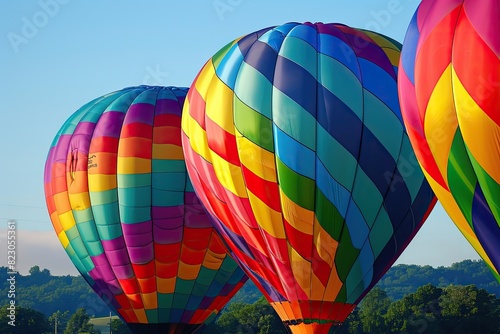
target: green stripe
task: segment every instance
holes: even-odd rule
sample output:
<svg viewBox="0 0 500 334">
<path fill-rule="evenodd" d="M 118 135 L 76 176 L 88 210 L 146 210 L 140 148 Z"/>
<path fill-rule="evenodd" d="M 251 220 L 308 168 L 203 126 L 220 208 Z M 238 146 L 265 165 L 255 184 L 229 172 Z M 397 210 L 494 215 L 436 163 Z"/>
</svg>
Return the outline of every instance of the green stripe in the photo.
<svg viewBox="0 0 500 334">
<path fill-rule="evenodd" d="M 144 90 L 134 99 L 133 104 L 142 103 L 147 104 L 156 105 L 156 101 L 158 94 L 158 90 Z M 151 115 L 151 119 L 152 121 L 154 116 L 152 113 Z"/>
<path fill-rule="evenodd" d="M 460 131 L 457 130 L 451 146 L 448 167 L 448 181 L 450 190 L 453 196 L 469 225 L 473 230 L 472 221 L 472 204 L 475 187 L 477 180 L 476 176 L 470 163 Z"/>
<path fill-rule="evenodd" d="M 327 198 L 322 192 L 319 188 L 316 188 L 316 206 L 315 211 L 316 217 L 319 223 L 322 227 L 334 240 L 338 241 L 344 224 L 344 218 L 340 214 L 337 209 Z"/>
<path fill-rule="evenodd" d="M 185 161 L 183 160 L 177 160 L 157 159 L 153 159 L 151 160 L 152 166 L 152 171 L 160 173 L 161 172 L 186 172 Z"/>
<path fill-rule="evenodd" d="M 278 182 L 282 190 L 288 198 L 298 205 L 308 210 L 312 211 L 314 210 L 315 194 L 316 190 L 315 181 L 298 174 L 284 164 L 280 159 L 276 157 L 276 161 Z"/>
<path fill-rule="evenodd" d="M 152 189 L 152 206 L 162 206 L 167 207 L 180 205 L 184 204 L 184 190 L 180 191 L 164 191 L 156 189 Z"/>
<path fill-rule="evenodd" d="M 93 209 L 96 206 L 108 204 L 117 202 L 118 200 L 118 195 L 115 187 L 113 189 L 102 191 L 90 191 L 89 194 Z"/>
<path fill-rule="evenodd" d="M 185 171 L 180 172 L 160 173 L 154 173 L 150 174 L 150 178 L 155 189 L 167 190 L 174 191 L 184 191 L 185 187 L 186 179 L 187 175 Z"/>
<path fill-rule="evenodd" d="M 173 302 L 174 307 L 177 309 L 185 309 L 189 300 L 190 295 L 188 294 L 174 293 Z"/>
<path fill-rule="evenodd" d="M 227 44 L 222 48 L 213 56 L 211 60 L 214 67 L 214 68 L 218 68 L 219 65 L 222 60 L 229 50 L 230 50 L 234 43 L 233 42 L 233 41 Z"/>
<path fill-rule="evenodd" d="M 173 299 L 173 294 L 158 293 L 158 308 L 161 309 L 169 309 L 172 307 Z M 168 311 L 166 314 L 167 314 L 170 312 Z"/>
<path fill-rule="evenodd" d="M 500 228 L 500 209 L 497 203 L 500 198 L 500 187 L 498 183 L 489 175 L 477 161 L 469 150 L 469 156 L 476 175 L 480 184 L 483 193 L 487 201 L 489 207 L 497 223 Z"/>
<path fill-rule="evenodd" d="M 119 223 L 115 224 L 110 224 L 98 225 L 97 228 L 99 234 L 102 240 L 112 240 L 122 236 L 123 232 L 122 231 L 121 225 L 122 224 Z"/>
<path fill-rule="evenodd" d="M 273 134 L 272 127 L 272 121 L 268 118 L 250 108 L 235 96 L 234 99 L 234 120 L 236 129 L 245 137 L 257 145 L 270 152 L 274 152 Z"/>
<path fill-rule="evenodd" d="M 186 294 L 188 295 L 192 293 L 191 292 L 194 286 L 195 282 L 195 280 L 185 280 L 178 277 L 176 280 L 175 289 L 175 293 Z"/>
<path fill-rule="evenodd" d="M 148 323 L 155 323 L 155 324 L 159 322 L 158 311 L 157 309 L 152 310 L 146 309 L 145 311 L 147 319 L 148 319 Z"/>
<path fill-rule="evenodd" d="M 130 188 L 150 186 L 151 186 L 152 181 L 150 172 L 145 174 L 117 174 L 117 184 L 118 184 L 120 188 Z"/>
<path fill-rule="evenodd" d="M 354 247 L 351 240 L 347 226 L 345 226 L 341 235 L 335 258 L 335 263 L 339 277 L 342 282 L 346 282 L 348 276 L 352 266 L 358 257 L 360 250 Z M 345 299 L 342 301 L 345 302 Z"/>
</svg>

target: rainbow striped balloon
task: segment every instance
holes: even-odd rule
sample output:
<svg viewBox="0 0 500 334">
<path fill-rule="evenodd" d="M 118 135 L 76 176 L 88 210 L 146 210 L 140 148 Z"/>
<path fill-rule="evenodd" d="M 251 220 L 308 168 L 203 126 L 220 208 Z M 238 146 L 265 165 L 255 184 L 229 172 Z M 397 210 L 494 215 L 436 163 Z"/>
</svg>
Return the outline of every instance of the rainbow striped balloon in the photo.
<svg viewBox="0 0 500 334">
<path fill-rule="evenodd" d="M 500 282 L 500 110 L 500 37 L 499 33 L 500 3 L 496 0 L 423 0 L 410 23 L 404 44 L 399 81 L 402 111 L 411 141 L 426 177 L 444 208 L 463 234 L 489 266 Z"/>
<path fill-rule="evenodd" d="M 337 24 L 288 23 L 247 35 L 226 45 L 204 65 L 189 90 L 182 117 L 183 146 L 189 175 L 200 200 L 216 219 L 214 223 L 242 266 L 290 328 L 297 333 L 326 333 L 332 325 L 342 322 L 361 299 L 395 261 L 418 230 L 435 202 L 435 198 L 417 163 L 405 130 L 399 108 L 396 79 L 401 45 L 387 37 Z"/>
<path fill-rule="evenodd" d="M 137 333 L 187 333 L 193 331 L 222 308 L 247 279 L 227 251 L 196 196 L 187 175 L 181 144 L 181 111 L 188 88 L 139 86 L 123 89 L 98 98 L 83 106 L 67 120 L 54 139 L 47 158 L 45 170 L 45 189 L 47 206 L 55 230 L 65 250 L 79 271 L 99 296 Z"/>
</svg>

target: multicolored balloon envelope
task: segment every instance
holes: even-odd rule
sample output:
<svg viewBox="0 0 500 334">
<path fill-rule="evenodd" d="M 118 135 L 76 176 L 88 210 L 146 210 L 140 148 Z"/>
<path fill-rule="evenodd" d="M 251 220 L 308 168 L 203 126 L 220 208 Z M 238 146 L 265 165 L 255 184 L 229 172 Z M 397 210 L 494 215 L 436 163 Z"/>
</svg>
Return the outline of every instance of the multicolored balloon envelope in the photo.
<svg viewBox="0 0 500 334">
<path fill-rule="evenodd" d="M 336 24 L 288 23 L 247 35 L 226 45 L 204 65 L 189 90 L 182 117 L 183 145 L 188 171 L 199 198 L 212 215 L 216 217 L 215 224 L 241 265 L 265 295 L 282 319 L 295 333 L 326 333 L 332 325 L 342 322 L 361 299 L 395 261 L 421 226 L 435 202 L 435 198 L 419 167 L 407 136 L 399 109 L 396 78 L 401 45 L 385 36 Z"/>
<path fill-rule="evenodd" d="M 500 38 L 498 26 L 500 19 L 500 3 L 496 0 L 475 1 L 471 0 L 423 0 L 411 21 L 404 43 L 399 78 L 399 87 L 402 111 L 411 142 L 427 179 L 445 209 L 460 230 L 489 266 L 500 282 L 500 65 Z"/>
<path fill-rule="evenodd" d="M 193 331 L 222 308 L 248 278 L 227 252 L 195 194 L 187 174 L 181 144 L 181 111 L 188 88 L 139 86 L 123 89 L 98 98 L 83 106 L 66 121 L 52 143 L 45 166 L 45 189 L 47 205 L 54 228 L 67 253 L 79 271 L 96 292 L 116 311 L 135 333 L 187 333 Z"/>
</svg>

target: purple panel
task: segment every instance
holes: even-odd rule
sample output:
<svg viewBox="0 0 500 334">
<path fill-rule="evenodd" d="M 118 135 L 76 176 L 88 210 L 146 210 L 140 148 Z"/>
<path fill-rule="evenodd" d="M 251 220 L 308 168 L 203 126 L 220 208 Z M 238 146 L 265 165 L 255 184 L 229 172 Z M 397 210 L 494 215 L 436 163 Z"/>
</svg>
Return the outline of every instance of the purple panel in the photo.
<svg viewBox="0 0 500 334">
<path fill-rule="evenodd" d="M 186 210 L 185 217 L 185 221 L 184 225 L 187 227 L 194 228 L 205 228 L 212 227 L 211 223 L 205 214 L 194 213 L 188 210 Z"/>
<path fill-rule="evenodd" d="M 154 257 L 154 252 L 153 243 L 151 243 L 151 244 L 139 247 L 130 247 L 128 248 L 130 259 L 133 264 L 145 264 L 150 262 Z"/>
<path fill-rule="evenodd" d="M 125 279 L 133 277 L 135 275 L 132 266 L 129 264 L 126 265 L 114 266 L 113 265 L 113 270 L 117 279 Z"/>
<path fill-rule="evenodd" d="M 110 265 L 114 267 L 117 266 L 129 264 L 130 262 L 127 250 L 126 248 L 123 248 L 119 249 L 110 251 L 106 251 L 106 256 L 109 261 Z"/>
<path fill-rule="evenodd" d="M 163 207 L 153 206 L 152 209 L 152 220 L 156 220 L 164 218 L 183 217 L 183 210 L 184 210 L 183 206 Z"/>
<path fill-rule="evenodd" d="M 48 183 L 51 182 L 52 166 L 52 165 L 54 158 L 55 151 L 55 147 L 51 147 L 47 156 L 47 159 L 45 164 L 44 173 L 44 183 Z"/>
<path fill-rule="evenodd" d="M 92 135 L 96 125 L 96 123 L 90 122 L 79 122 L 76 127 L 74 131 L 74 134 L 79 134 L 84 135 L 84 134 L 88 135 Z"/>
<path fill-rule="evenodd" d="M 137 103 L 130 106 L 127 112 L 125 117 L 124 124 L 139 123 L 147 124 L 153 126 L 154 114 L 155 106 L 150 104 L 144 103 Z"/>
<path fill-rule="evenodd" d="M 189 323 L 193 316 L 196 311 L 189 310 L 185 309 L 181 318 L 181 323 Z"/>
<path fill-rule="evenodd" d="M 152 243 L 153 239 L 152 228 L 152 221 L 141 222 L 143 223 L 129 224 L 122 224 L 123 236 L 124 236 L 127 247 L 138 247 L 146 245 Z"/>
<path fill-rule="evenodd" d="M 178 216 L 178 217 L 162 219 L 157 219 L 153 221 L 154 228 L 155 227 L 161 229 L 168 230 L 177 228 L 183 226 L 184 222 L 182 216 Z M 156 231 L 155 233 L 155 238 L 156 236 Z"/>
<path fill-rule="evenodd" d="M 183 230 L 182 226 L 172 229 L 162 229 L 158 227 L 155 224 L 154 229 L 154 237 L 155 243 L 162 244 L 172 244 L 177 243 L 182 241 Z"/>
<path fill-rule="evenodd" d="M 183 101 L 179 101 L 170 99 L 160 99 L 162 100 L 157 100 L 156 105 L 156 115 L 165 114 L 172 114 L 176 115 L 181 116 L 182 108 L 181 109 L 182 104 L 179 103 Z"/>
<path fill-rule="evenodd" d="M 63 162 L 65 163 L 67 157 L 69 144 L 71 139 L 71 135 L 64 135 L 60 136 L 56 146 L 55 147 L 53 155 L 53 159 L 50 163 L 59 162 Z"/>
<path fill-rule="evenodd" d="M 121 112 L 114 111 L 110 111 L 102 114 L 102 115 L 96 125 L 93 136 L 94 138 L 106 136 L 106 137 L 119 138 L 125 114 Z"/>
<path fill-rule="evenodd" d="M 221 296 L 226 296 L 231 293 L 231 292 L 235 287 L 237 285 L 231 284 L 225 284 L 221 290 L 218 295 Z"/>
<path fill-rule="evenodd" d="M 198 307 L 198 310 L 204 310 L 208 309 L 213 302 L 215 298 L 213 297 L 211 297 L 205 296 Z"/>
<path fill-rule="evenodd" d="M 123 236 L 120 236 L 120 237 L 110 240 L 101 240 L 105 252 L 120 249 L 125 248 L 126 246 Z"/>
</svg>

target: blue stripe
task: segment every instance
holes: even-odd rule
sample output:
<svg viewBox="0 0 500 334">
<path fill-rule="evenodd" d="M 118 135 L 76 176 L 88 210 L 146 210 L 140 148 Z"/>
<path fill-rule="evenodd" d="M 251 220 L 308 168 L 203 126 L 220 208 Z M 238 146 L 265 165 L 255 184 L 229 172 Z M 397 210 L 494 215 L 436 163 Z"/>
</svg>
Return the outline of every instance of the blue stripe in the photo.
<svg viewBox="0 0 500 334">
<path fill-rule="evenodd" d="M 363 87 L 374 95 L 389 107 L 393 113 L 397 116 L 402 125 L 403 123 L 399 103 L 397 91 L 397 83 L 392 76 L 381 67 L 374 63 L 359 57 L 359 63 L 363 78 Z"/>
<path fill-rule="evenodd" d="M 316 78 L 311 75 L 308 71 L 294 62 L 283 57 L 279 56 L 276 63 L 276 70 L 273 85 L 279 90 L 288 96 L 313 116 L 316 116 L 316 99 L 310 97 L 316 96 L 316 88 L 318 84 Z"/>
<path fill-rule="evenodd" d="M 299 174 L 307 177 L 311 179 L 315 179 L 315 152 L 290 137 L 274 124 L 273 125 L 273 133 L 277 157 L 286 165 L 291 169 Z"/>
<path fill-rule="evenodd" d="M 403 43 L 404 47 L 401 54 L 401 65 L 403 69 L 410 81 L 413 85 L 415 84 L 414 75 L 414 68 L 416 56 L 417 46 L 420 34 L 418 30 L 417 17 L 418 10 L 412 18 L 408 27 L 405 38 Z"/>
<path fill-rule="evenodd" d="M 350 199 L 351 193 L 335 180 L 331 176 L 328 172 L 324 165 L 318 160 L 316 164 L 316 185 L 321 191 L 324 195 L 337 209 L 342 216 L 345 217 Z"/>
<path fill-rule="evenodd" d="M 246 63 L 254 68 L 264 75 L 269 81 L 269 82 L 273 82 L 274 73 L 276 65 L 276 61 L 278 56 L 277 52 L 270 46 L 260 41 L 256 41 L 252 46 L 247 54 L 244 59 Z M 238 71 L 233 70 L 236 76 Z"/>
<path fill-rule="evenodd" d="M 282 32 L 275 30 L 271 30 L 267 32 L 258 40 L 266 44 L 270 47 L 277 53 L 278 53 L 285 37 Z"/>
<path fill-rule="evenodd" d="M 358 249 L 362 248 L 369 234 L 369 229 L 362 214 L 354 201 L 351 199 L 348 206 L 347 213 L 345 219 L 345 223 L 347 226 L 353 246 Z"/>
<path fill-rule="evenodd" d="M 312 26 L 301 24 L 302 25 L 298 25 L 291 30 L 287 36 L 288 37 L 296 37 L 307 42 L 308 43 L 316 49 L 317 49 L 317 45 L 318 33 L 316 29 Z"/>
<path fill-rule="evenodd" d="M 234 89 L 236 78 L 238 74 L 238 70 L 243 62 L 243 56 L 237 44 L 235 44 L 229 49 L 220 62 L 216 70 L 216 74 L 220 79 L 223 82 L 232 89 Z"/>
<path fill-rule="evenodd" d="M 345 42 L 337 37 L 331 35 L 325 34 L 319 34 L 319 52 L 323 54 L 327 55 L 335 59 L 351 70 L 355 74 L 359 81 L 362 81 L 362 79 L 356 56 L 350 45 Z"/>
</svg>

